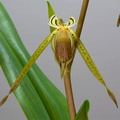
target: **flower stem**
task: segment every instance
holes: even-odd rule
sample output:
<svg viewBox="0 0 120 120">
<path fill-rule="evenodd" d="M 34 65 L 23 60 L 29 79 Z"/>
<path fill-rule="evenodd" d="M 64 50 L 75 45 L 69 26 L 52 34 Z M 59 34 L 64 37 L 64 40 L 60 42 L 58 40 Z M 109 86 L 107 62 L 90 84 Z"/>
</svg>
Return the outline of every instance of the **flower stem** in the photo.
<svg viewBox="0 0 120 120">
<path fill-rule="evenodd" d="M 73 94 L 72 89 L 71 80 L 70 75 L 70 71 L 72 63 L 72 60 L 71 62 L 65 69 L 64 79 L 64 83 L 66 95 L 68 106 L 70 116 L 70 120 L 75 120 L 76 114 L 76 112 L 75 107 Z M 89 0 L 83 0 L 82 8 L 80 14 L 76 30 L 76 34 L 79 38 L 80 37 L 84 21 L 88 5 Z"/>
<path fill-rule="evenodd" d="M 86 13 L 88 6 L 89 0 L 83 0 L 82 8 L 81 9 L 79 18 L 76 30 L 76 35 L 77 33 L 78 39 L 80 37 L 83 25 Z"/>
<path fill-rule="evenodd" d="M 72 88 L 70 76 L 70 72 L 68 68 L 66 66 L 66 74 L 64 76 L 64 85 L 65 87 L 66 95 L 68 106 L 70 116 L 70 120 L 74 120 L 76 115 L 76 111 L 75 108 L 73 95 L 72 90 Z"/>
</svg>

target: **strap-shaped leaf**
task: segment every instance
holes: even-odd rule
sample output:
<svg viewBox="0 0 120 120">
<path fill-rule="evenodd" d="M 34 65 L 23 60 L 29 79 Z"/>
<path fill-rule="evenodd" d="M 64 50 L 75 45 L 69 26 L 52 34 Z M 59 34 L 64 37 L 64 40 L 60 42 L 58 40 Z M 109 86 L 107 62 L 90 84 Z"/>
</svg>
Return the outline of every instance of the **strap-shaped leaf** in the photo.
<svg viewBox="0 0 120 120">
<path fill-rule="evenodd" d="M 10 94 L 16 90 L 16 89 L 20 84 L 26 74 L 31 67 L 40 55 L 43 51 L 48 45 L 50 43 L 54 36 L 56 32 L 55 30 L 54 32 L 49 35 L 39 46 L 36 50 L 31 57 L 22 70 L 16 79 L 14 83 L 10 89 L 9 94 L 5 96 L 2 100 L 1 102 L 0 100 L 0 106 L 6 101 L 9 95 Z M 2 36 L 3 36 L 1 32 L 0 34 Z"/>
<path fill-rule="evenodd" d="M 39 119 L 46 120 L 46 119 L 50 120 L 49 114 L 47 112 L 45 107 L 43 103 L 31 82 L 28 76 L 25 76 L 24 80 L 23 78 L 23 81 L 16 91 L 14 93 L 25 114 L 29 120 L 34 120 L 32 119 L 39 120 Z M 4 38 L 4 37 L 0 35 L 0 59 L 1 67 L 10 85 L 13 84 L 13 83 L 19 72 L 22 68 L 22 66 L 18 60 L 14 53 L 7 42 Z M 3 92 L 1 91 L 0 91 L 1 94 Z M 1 82 L 3 79 L 0 80 Z M 0 86 L 2 85 L 1 83 Z M 0 97 L 2 97 L 1 95 Z M 3 105 L 2 107 L 4 107 Z M 38 113 L 40 114 L 37 114 Z M 14 117 L 14 114 L 13 115 Z"/>
<path fill-rule="evenodd" d="M 93 61 L 88 52 L 83 44 L 81 40 L 78 40 L 77 47 L 78 50 L 85 62 L 88 67 L 95 77 L 106 87 L 108 94 L 112 100 L 113 100 L 117 107 L 118 107 L 118 106 L 115 96 L 111 90 L 107 88 L 109 87 L 106 86 L 106 84 L 104 80 L 98 70 Z"/>
<path fill-rule="evenodd" d="M 64 96 L 52 83 L 44 74 L 39 68 L 36 64 L 33 64 L 32 68 L 30 69 L 22 82 L 16 91 L 15 90 L 16 97 L 20 104 L 24 112 L 29 120 L 50 120 L 48 119 L 55 120 L 69 120 L 69 116 L 68 111 L 66 100 Z M 30 55 L 25 48 L 15 28 L 13 23 L 5 9 L 1 3 L 0 4 L 0 30 L 4 36 L 5 37 L 1 37 L 0 42 L 1 40 L 5 41 L 5 44 L 0 44 L 1 48 L 0 53 L 0 63 L 6 77 L 10 85 L 12 85 L 24 66 L 28 61 L 30 59 Z M 4 49 L 7 52 L 2 53 Z M 9 46 L 9 50 L 7 46 L 6 48 L 5 45 Z M 9 59 L 7 58 L 9 55 Z"/>
</svg>

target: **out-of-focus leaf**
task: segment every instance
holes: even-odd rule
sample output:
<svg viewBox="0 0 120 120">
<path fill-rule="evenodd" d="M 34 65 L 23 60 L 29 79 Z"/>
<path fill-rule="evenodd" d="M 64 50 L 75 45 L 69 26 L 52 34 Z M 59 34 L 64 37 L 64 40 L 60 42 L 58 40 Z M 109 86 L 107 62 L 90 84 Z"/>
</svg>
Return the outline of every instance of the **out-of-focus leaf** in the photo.
<svg viewBox="0 0 120 120">
<path fill-rule="evenodd" d="M 48 9 L 48 18 L 49 18 L 53 15 L 55 14 L 54 10 L 49 1 L 47 1 Z M 55 28 L 50 26 L 50 32 L 52 32 L 56 29 Z"/>
<path fill-rule="evenodd" d="M 88 114 L 90 107 L 89 101 L 87 100 L 86 99 L 80 108 L 76 116 L 75 120 L 88 120 Z"/>
<path fill-rule="evenodd" d="M 29 120 L 50 120 L 48 119 L 55 120 L 69 120 L 69 116 L 68 111 L 66 100 L 62 93 L 56 88 L 44 74 L 35 63 L 24 78 L 21 84 L 17 89 L 15 92 L 16 97 L 22 108 L 25 114 Z M 10 85 L 12 85 L 16 78 L 19 74 L 22 69 L 29 59 L 30 57 L 29 53 L 28 53 L 23 44 L 8 14 L 2 4 L 0 2 L 0 30 L 1 34 L 0 39 L 0 63 L 4 73 Z"/>
</svg>

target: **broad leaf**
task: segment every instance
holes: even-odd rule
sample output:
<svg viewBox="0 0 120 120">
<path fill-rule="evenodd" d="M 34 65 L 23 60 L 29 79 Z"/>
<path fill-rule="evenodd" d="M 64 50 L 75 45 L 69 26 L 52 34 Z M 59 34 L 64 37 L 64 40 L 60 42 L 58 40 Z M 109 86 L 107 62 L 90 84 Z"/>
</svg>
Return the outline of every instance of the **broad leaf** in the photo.
<svg viewBox="0 0 120 120">
<path fill-rule="evenodd" d="M 50 120 L 48 119 L 55 120 L 69 120 L 69 116 L 68 111 L 66 100 L 62 93 L 57 89 L 43 73 L 36 64 L 34 64 L 31 69 L 30 69 L 20 85 L 15 92 L 16 97 L 22 108 L 25 114 L 29 120 L 37 119 L 46 120 Z M 12 85 L 15 79 L 19 74 L 22 69 L 29 59 L 30 57 L 29 53 L 28 53 L 23 44 L 8 14 L 2 4 L 0 2 L 0 30 L 1 34 L 0 39 L 0 63 L 6 77 L 10 85 Z"/>
</svg>

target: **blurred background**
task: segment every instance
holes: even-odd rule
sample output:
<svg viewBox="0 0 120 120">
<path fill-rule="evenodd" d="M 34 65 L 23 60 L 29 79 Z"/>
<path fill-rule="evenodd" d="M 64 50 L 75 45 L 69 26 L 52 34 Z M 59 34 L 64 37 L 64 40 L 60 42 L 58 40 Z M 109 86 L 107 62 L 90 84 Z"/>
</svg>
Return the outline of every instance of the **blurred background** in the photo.
<svg viewBox="0 0 120 120">
<path fill-rule="evenodd" d="M 83 29 L 81 36 L 81 39 L 91 56 L 96 65 L 106 82 L 108 87 L 113 91 L 116 96 L 119 106 L 120 104 L 120 27 L 117 27 L 117 20 L 120 13 L 120 0 L 90 0 Z M 120 109 L 116 107 L 112 101 L 107 94 L 105 87 L 100 83 L 98 81 L 91 73 L 88 69 L 83 60 L 77 51 L 73 64 L 71 73 L 73 90 L 74 93 L 76 109 L 78 110 L 81 105 L 86 98 L 90 100 L 91 109 L 90 107 L 89 118 L 91 120 L 120 120 Z M 32 55 L 38 46 L 46 37 L 50 33 L 48 24 L 47 5 L 45 0 L 35 0 L 37 1 L 29 0 L 19 0 L 21 1 L 15 0 L 10 1 L 8 0 L 0 0 L 3 4 L 7 10 L 16 27 L 17 30 L 24 44 L 31 55 Z M 54 61 L 54 55 L 49 45 L 36 62 L 49 79 L 54 83 L 63 94 L 65 94 L 63 80 L 60 79 L 60 73 L 58 64 Z M 51 3 L 58 17 L 59 18 L 63 18 L 63 20 L 67 22 L 70 16 L 72 16 L 78 19 L 82 3 L 82 0 L 50 0 Z M 9 98 L 5 104 L 0 108 L 0 120 L 26 120 L 26 118 L 20 107 L 13 94 L 11 94 Z M 0 100 L 9 90 L 9 86 L 3 73 L 0 68 Z M 76 26 L 72 28 L 75 30 Z"/>
</svg>

